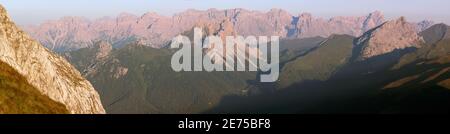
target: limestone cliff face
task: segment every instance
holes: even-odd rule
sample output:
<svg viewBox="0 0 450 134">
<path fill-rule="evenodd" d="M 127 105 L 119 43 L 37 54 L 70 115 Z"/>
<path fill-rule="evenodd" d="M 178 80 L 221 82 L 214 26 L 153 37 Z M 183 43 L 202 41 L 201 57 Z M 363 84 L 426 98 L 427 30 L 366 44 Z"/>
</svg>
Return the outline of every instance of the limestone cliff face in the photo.
<svg viewBox="0 0 450 134">
<path fill-rule="evenodd" d="M 366 59 L 371 57 L 380 55 L 388 53 L 393 51 L 397 49 L 402 49 L 410 47 L 419 47 L 424 41 L 422 37 L 417 33 L 415 25 L 407 22 L 403 16 L 397 20 L 389 21 L 367 32 L 363 35 L 357 39 L 356 44 L 357 45 L 362 48 L 359 59 Z"/>
<path fill-rule="evenodd" d="M 98 94 L 89 82 L 83 78 L 77 70 L 73 67 L 63 58 L 51 52 L 40 44 L 32 39 L 16 26 L 10 19 L 5 9 L 0 5 L 0 61 L 1 61 L 9 65 L 16 70 L 27 79 L 27 81 L 39 90 L 43 94 L 53 100 L 64 104 L 71 114 L 100 114 L 105 113 Z"/>
</svg>

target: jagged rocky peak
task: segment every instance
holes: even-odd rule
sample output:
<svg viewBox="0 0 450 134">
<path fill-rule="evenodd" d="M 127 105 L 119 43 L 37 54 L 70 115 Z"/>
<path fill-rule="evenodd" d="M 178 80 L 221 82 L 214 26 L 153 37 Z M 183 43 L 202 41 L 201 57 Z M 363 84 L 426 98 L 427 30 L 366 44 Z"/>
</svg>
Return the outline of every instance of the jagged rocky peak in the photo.
<svg viewBox="0 0 450 134">
<path fill-rule="evenodd" d="M 89 82 L 82 77 L 78 71 L 63 58 L 57 55 L 52 53 L 47 49 L 27 35 L 12 22 L 3 6 L 0 6 L 0 61 L 5 63 L 15 69 L 19 73 L 25 77 L 27 81 L 44 95 L 57 102 L 64 104 L 67 109 L 70 113 L 83 114 L 88 114 L 93 113 L 97 114 L 101 113 L 105 113 L 98 94 Z"/>
<path fill-rule="evenodd" d="M 356 45 L 362 48 L 359 59 L 361 60 L 388 53 L 393 51 L 397 49 L 402 49 L 410 47 L 419 47 L 424 41 L 422 37 L 416 32 L 414 24 L 408 23 L 404 17 L 400 17 L 399 19 L 395 20 L 389 21 L 375 28 L 370 30 L 363 35 L 357 39 Z"/>
<path fill-rule="evenodd" d="M 34 30 L 24 29 L 28 32 L 31 33 L 32 37 L 38 40 L 48 48 L 59 51 L 62 50 L 73 50 L 89 46 L 92 39 L 95 39 L 95 37 L 91 30 L 90 25 L 90 21 L 84 17 L 68 16 L 69 17 L 64 17 L 58 20 L 50 21 L 44 23 L 39 26 L 29 26 Z M 71 45 L 65 45 L 67 44 L 73 44 Z"/>
</svg>

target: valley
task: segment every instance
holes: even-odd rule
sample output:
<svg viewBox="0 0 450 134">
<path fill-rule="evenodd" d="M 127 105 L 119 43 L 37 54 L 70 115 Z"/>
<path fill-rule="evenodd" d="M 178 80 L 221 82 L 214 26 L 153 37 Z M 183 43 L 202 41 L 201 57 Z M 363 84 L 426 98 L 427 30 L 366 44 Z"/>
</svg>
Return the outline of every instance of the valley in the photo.
<svg viewBox="0 0 450 134">
<path fill-rule="evenodd" d="M 131 44 L 119 49 L 113 49 L 108 55 L 106 60 L 90 62 L 95 64 L 94 71 L 85 75 L 104 98 L 103 101 L 111 113 L 142 113 L 268 113 L 430 113 L 444 113 L 450 110 L 446 106 L 449 102 L 449 86 L 445 87 L 448 77 L 448 65 L 447 39 L 443 33 L 436 35 L 424 35 L 430 32 L 426 30 L 416 35 L 410 35 L 414 38 L 424 37 L 422 42 L 416 42 L 415 46 L 399 49 L 392 49 L 381 54 L 360 59 L 366 49 L 360 49 L 365 45 L 370 45 L 370 39 L 364 44 L 357 44 L 359 38 L 348 35 L 333 35 L 327 38 L 283 39 L 280 44 L 280 60 L 282 68 L 279 81 L 272 83 L 258 83 L 258 74 L 249 72 L 176 72 L 170 69 L 170 57 L 176 50 L 165 48 L 157 49 L 143 45 Z M 67 53 L 68 57 L 75 59 L 73 55 L 84 56 L 93 54 L 76 54 L 80 52 L 98 52 L 95 47 Z M 119 78 L 112 76 L 118 68 L 128 68 L 128 73 Z M 449 27 L 439 23 L 428 30 L 436 31 L 437 26 L 443 32 Z M 82 65 L 89 62 L 73 62 L 81 71 L 90 65 Z M 397 27 L 388 26 L 384 27 L 379 28 L 394 31 Z M 401 24 L 402 19 L 392 21 L 392 24 Z M 435 56 L 426 56 L 422 54 L 432 54 Z M 437 50 L 441 52 L 430 52 Z M 412 28 L 406 25 L 405 28 Z"/>
</svg>

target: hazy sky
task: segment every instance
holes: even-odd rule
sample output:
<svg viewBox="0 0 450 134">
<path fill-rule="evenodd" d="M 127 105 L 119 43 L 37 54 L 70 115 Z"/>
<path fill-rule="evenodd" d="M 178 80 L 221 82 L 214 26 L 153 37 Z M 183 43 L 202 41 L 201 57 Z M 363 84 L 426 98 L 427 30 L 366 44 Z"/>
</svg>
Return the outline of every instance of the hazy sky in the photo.
<svg viewBox="0 0 450 134">
<path fill-rule="evenodd" d="M 324 17 L 337 16 L 365 15 L 373 11 L 378 10 L 382 11 L 388 18 L 392 18 L 402 16 L 406 16 L 409 21 L 418 21 L 426 19 L 430 19 L 437 22 L 444 22 L 450 25 L 450 0 L 0 0 L 1 4 L 6 7 L 9 13 L 17 23 L 21 25 L 36 24 L 49 19 L 57 19 L 63 16 L 84 16 L 92 19 L 105 16 L 115 16 L 123 12 L 134 13 L 132 14 L 141 15 L 148 11 L 152 11 L 164 15 L 171 15 L 191 8 L 204 10 L 210 8 L 226 9 L 229 8 L 243 8 L 255 10 L 267 11 L 272 8 L 282 8 L 294 15 L 303 12 L 309 12 L 316 16 Z"/>
</svg>

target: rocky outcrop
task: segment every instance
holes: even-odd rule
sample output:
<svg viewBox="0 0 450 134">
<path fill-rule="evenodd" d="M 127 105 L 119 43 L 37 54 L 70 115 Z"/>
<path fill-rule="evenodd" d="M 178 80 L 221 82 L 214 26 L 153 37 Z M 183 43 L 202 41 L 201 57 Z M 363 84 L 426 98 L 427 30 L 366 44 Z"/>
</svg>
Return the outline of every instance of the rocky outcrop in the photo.
<svg viewBox="0 0 450 134">
<path fill-rule="evenodd" d="M 112 50 L 112 45 L 105 41 L 98 41 L 100 42 L 96 43 L 98 45 L 94 45 L 94 48 L 92 49 L 96 50 L 95 57 L 96 60 L 100 60 L 105 58 L 109 55 Z"/>
<path fill-rule="evenodd" d="M 366 16 L 356 17 L 336 17 L 328 19 L 316 18 L 310 14 L 306 13 L 296 16 L 292 15 L 285 11 L 280 9 L 273 9 L 267 12 L 253 11 L 238 8 L 223 10 L 211 9 L 204 11 L 196 10 L 192 9 L 176 14 L 172 17 L 162 16 L 152 12 L 147 13 L 139 17 L 130 14 L 124 13 L 115 18 L 109 18 L 107 17 L 94 20 L 90 20 L 80 17 L 65 17 L 55 21 L 49 21 L 37 26 L 30 26 L 24 27 L 27 32 L 46 46 L 52 50 L 60 51 L 73 50 L 86 47 L 95 44 L 94 40 L 104 40 L 111 43 L 115 47 L 137 40 L 139 40 L 146 45 L 158 48 L 163 47 L 175 36 L 191 29 L 195 26 L 201 24 L 212 24 L 219 25 L 224 20 L 228 20 L 231 27 L 237 34 L 245 36 L 274 36 L 303 38 L 320 36 L 325 37 L 334 34 L 346 34 L 355 36 L 359 36 L 367 30 L 379 25 L 384 22 L 384 17 L 382 13 L 377 11 Z"/>
<path fill-rule="evenodd" d="M 117 67 L 115 71 L 111 72 L 111 73 L 115 74 L 112 76 L 116 79 L 118 79 L 124 76 L 128 73 L 128 68 L 123 67 L 119 66 L 120 67 Z"/>
<path fill-rule="evenodd" d="M 419 47 L 424 41 L 422 37 L 416 32 L 415 25 L 407 22 L 403 16 L 397 20 L 389 21 L 375 28 L 370 30 L 356 40 L 356 45 L 362 48 L 359 57 L 360 61 L 361 60 L 388 53 L 393 51 L 397 49 L 402 49 L 410 47 Z"/>
<path fill-rule="evenodd" d="M 1 61 L 9 65 L 26 78 L 28 82 L 43 94 L 55 101 L 64 104 L 70 113 L 79 114 L 96 114 L 105 113 L 98 94 L 89 82 L 83 78 L 77 70 L 73 67 L 63 58 L 53 53 L 31 38 L 16 26 L 10 19 L 5 9 L 0 6 L 0 61 Z M 70 34 L 79 37 L 87 37 L 87 35 L 83 35 L 84 30 L 89 30 L 76 26 L 71 26 L 74 24 L 80 24 L 79 20 L 69 19 L 71 23 L 63 25 L 56 25 L 63 27 L 58 32 Z M 68 37 L 59 35 L 53 37 L 60 38 L 66 38 Z M 71 32 L 65 30 L 70 30 Z"/>
</svg>

